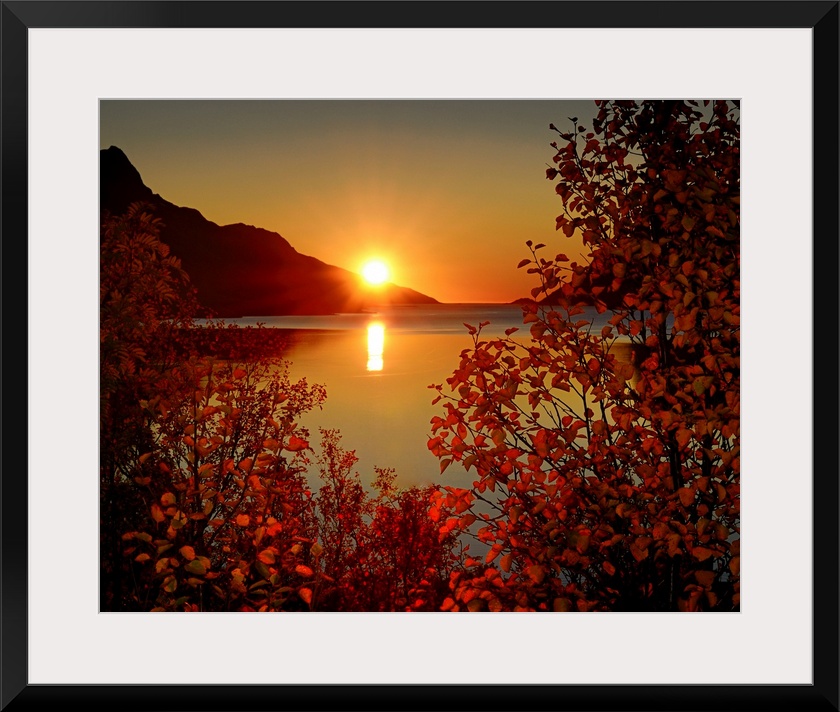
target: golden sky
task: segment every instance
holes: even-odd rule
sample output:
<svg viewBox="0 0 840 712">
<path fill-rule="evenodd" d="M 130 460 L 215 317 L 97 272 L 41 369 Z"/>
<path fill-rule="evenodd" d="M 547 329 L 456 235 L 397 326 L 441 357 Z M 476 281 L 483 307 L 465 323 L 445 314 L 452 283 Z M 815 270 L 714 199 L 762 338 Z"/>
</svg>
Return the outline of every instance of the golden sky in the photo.
<svg viewBox="0 0 840 712">
<path fill-rule="evenodd" d="M 561 251 L 576 259 L 579 244 L 553 229 L 562 205 L 545 173 L 555 153 L 549 144 L 557 137 L 548 124 L 567 129 L 569 116 L 590 127 L 595 101 L 501 100 L 327 100 L 230 101 L 114 100 L 100 102 L 100 148 L 116 146 L 123 150 L 149 188 L 170 202 L 199 210 L 206 218 L 220 224 L 245 223 L 279 232 L 300 252 L 357 272 L 370 257 L 387 262 L 392 282 L 423 292 L 443 302 L 508 302 L 529 294 L 536 281 L 516 264 L 528 255 L 525 240 L 547 243 L 550 256 Z"/>
</svg>

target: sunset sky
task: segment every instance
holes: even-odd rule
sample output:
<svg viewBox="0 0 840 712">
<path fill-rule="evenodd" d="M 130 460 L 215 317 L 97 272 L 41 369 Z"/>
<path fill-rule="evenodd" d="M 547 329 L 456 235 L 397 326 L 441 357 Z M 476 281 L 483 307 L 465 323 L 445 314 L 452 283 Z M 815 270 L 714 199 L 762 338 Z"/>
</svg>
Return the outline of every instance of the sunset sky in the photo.
<svg viewBox="0 0 840 712">
<path fill-rule="evenodd" d="M 545 173 L 553 157 L 551 122 L 567 129 L 571 115 L 589 127 L 596 108 L 593 101 L 409 100 L 100 101 L 100 148 L 121 147 L 149 188 L 174 204 L 194 208 L 218 224 L 246 223 L 280 233 L 300 252 L 357 272 L 369 258 L 379 258 L 389 266 L 391 280 L 446 302 L 508 302 L 528 294 L 535 280 L 516 264 L 528 255 L 525 240 L 548 243 L 550 255 L 563 251 L 573 258 L 579 254 L 574 243 L 553 228 L 562 205 Z"/>
</svg>

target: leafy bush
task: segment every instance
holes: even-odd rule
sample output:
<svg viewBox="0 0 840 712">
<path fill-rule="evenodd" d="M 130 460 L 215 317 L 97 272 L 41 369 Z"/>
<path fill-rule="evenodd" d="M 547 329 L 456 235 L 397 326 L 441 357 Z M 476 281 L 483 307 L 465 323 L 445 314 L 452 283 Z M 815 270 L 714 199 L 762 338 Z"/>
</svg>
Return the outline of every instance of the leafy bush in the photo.
<svg viewBox="0 0 840 712">
<path fill-rule="evenodd" d="M 457 460 L 477 474 L 472 489 L 444 488 L 436 496 L 437 505 L 455 509 L 441 530 L 473 535 L 490 550 L 452 578 L 446 610 L 737 610 L 739 605 L 740 482 L 739 129 L 737 105 L 727 102 L 601 102 L 591 131 L 570 118 L 570 130 L 558 132 L 554 165 L 546 171 L 564 207 L 556 225 L 568 238 L 581 237 L 589 258 L 579 265 L 562 254 L 544 258 L 545 245 L 529 245 L 532 257 L 519 263 L 539 280 L 523 310 L 528 337 L 481 338 L 484 324 L 470 328 L 474 342 L 447 383 L 437 387 L 445 412 L 433 419 L 429 448 L 445 466 Z M 583 304 L 611 314 L 608 325 L 598 332 L 583 315 Z"/>
</svg>

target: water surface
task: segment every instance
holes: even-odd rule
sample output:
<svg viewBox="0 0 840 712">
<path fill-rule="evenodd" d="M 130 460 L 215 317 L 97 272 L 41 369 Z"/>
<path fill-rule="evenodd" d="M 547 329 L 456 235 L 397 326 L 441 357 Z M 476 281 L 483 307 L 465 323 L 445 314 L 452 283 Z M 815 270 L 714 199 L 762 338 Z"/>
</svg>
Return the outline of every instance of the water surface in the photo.
<svg viewBox="0 0 840 712">
<path fill-rule="evenodd" d="M 289 341 L 285 357 L 291 364 L 291 377 L 325 385 L 328 397 L 322 410 L 313 411 L 300 419 L 317 440 L 318 427 L 341 430 L 343 447 L 356 452 L 362 482 L 367 486 L 375 477 L 374 466 L 394 468 L 400 486 L 434 483 L 467 487 L 474 477 L 454 464 L 441 476 L 438 461 L 426 448 L 432 416 L 442 414 L 442 404 L 431 404 L 437 393 L 428 386 L 444 382 L 458 366 L 460 351 L 473 345 L 465 323 L 478 326 L 479 322 L 490 321 L 481 334 L 491 337 L 502 336 L 509 327 L 520 327 L 525 338 L 529 330 L 522 323 L 522 309 L 514 305 L 437 305 L 385 309 L 377 313 L 324 316 L 252 317 L 232 321 L 241 325 L 262 325 L 284 329 Z M 594 318 L 598 331 L 608 316 L 591 311 L 584 318 Z"/>
</svg>

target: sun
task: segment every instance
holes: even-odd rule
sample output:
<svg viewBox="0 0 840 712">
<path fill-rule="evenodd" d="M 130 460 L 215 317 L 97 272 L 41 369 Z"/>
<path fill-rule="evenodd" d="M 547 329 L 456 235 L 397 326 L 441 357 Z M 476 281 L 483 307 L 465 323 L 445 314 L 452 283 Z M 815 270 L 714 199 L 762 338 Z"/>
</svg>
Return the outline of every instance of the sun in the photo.
<svg viewBox="0 0 840 712">
<path fill-rule="evenodd" d="M 367 282 L 373 285 L 378 285 L 383 283 L 389 278 L 389 270 L 386 264 L 380 260 L 370 260 L 364 264 L 361 271 L 362 275 Z"/>
</svg>

